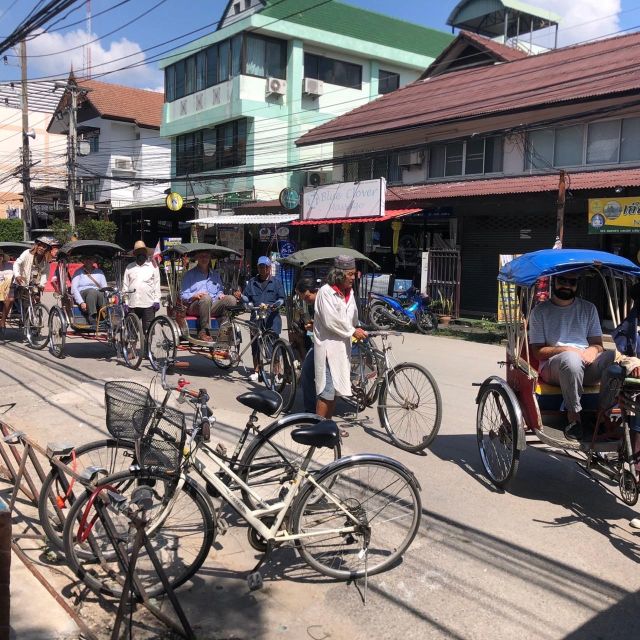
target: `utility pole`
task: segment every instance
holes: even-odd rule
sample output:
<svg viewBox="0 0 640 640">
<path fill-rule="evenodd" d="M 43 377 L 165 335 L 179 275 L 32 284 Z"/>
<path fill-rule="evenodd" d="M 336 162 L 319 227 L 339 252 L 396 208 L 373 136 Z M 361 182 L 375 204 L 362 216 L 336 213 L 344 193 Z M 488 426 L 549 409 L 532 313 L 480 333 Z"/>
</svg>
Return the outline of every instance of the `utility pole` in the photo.
<svg viewBox="0 0 640 640">
<path fill-rule="evenodd" d="M 77 107 L 78 89 L 77 85 L 69 83 L 68 87 L 71 99 L 71 105 L 69 113 L 68 153 L 68 193 L 69 223 L 71 228 L 73 234 L 76 226 L 75 205 L 76 179 L 77 128 Z"/>
<path fill-rule="evenodd" d="M 563 245 L 564 221 L 566 194 L 566 172 L 562 169 L 560 173 L 557 206 L 556 233 L 556 240 L 554 246 L 556 248 L 561 249 Z"/>
<path fill-rule="evenodd" d="M 29 133 L 28 104 L 27 66 L 26 43 L 24 39 L 23 39 L 20 44 L 21 79 L 22 137 L 22 175 L 23 209 L 22 213 L 23 225 L 23 237 L 25 241 L 31 240 L 32 217 L 32 208 L 31 189 L 30 166 Z"/>
</svg>

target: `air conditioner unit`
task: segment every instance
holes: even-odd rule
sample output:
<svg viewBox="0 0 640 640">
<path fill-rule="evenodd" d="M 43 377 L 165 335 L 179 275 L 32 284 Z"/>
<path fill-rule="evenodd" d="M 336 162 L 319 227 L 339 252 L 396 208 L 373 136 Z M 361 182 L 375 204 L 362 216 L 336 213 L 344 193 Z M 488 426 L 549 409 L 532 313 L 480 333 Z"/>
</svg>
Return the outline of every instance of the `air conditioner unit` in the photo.
<svg viewBox="0 0 640 640">
<path fill-rule="evenodd" d="M 309 78 L 303 78 L 303 93 L 309 95 L 318 96 L 323 95 L 324 91 L 324 85 L 323 81 L 315 79 Z"/>
<path fill-rule="evenodd" d="M 310 171 L 306 173 L 305 185 L 309 187 L 316 187 L 324 185 L 331 183 L 333 178 L 332 171 L 328 170 L 325 171 L 321 170 L 316 171 Z"/>
<path fill-rule="evenodd" d="M 405 151 L 398 154 L 398 166 L 408 166 L 421 165 L 423 161 L 424 157 L 424 152 L 421 150 L 414 150 L 410 151 Z"/>
<path fill-rule="evenodd" d="M 266 93 L 269 94 L 282 95 L 286 95 L 287 88 L 287 84 L 286 80 L 273 77 L 269 77 L 267 80 L 267 84 Z"/>
<path fill-rule="evenodd" d="M 120 171 L 127 171 L 131 172 L 135 171 L 132 158 L 127 157 L 112 157 L 112 165 L 113 169 Z"/>
</svg>

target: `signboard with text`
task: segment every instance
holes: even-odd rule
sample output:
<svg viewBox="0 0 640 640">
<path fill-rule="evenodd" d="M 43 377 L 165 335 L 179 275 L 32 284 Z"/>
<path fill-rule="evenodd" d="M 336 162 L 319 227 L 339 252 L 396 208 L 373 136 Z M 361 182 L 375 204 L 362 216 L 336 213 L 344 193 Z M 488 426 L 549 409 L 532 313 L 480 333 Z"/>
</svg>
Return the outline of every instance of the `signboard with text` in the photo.
<svg viewBox="0 0 640 640">
<path fill-rule="evenodd" d="M 305 187 L 303 195 L 302 220 L 316 220 L 339 219 L 383 216 L 385 211 L 386 181 L 383 177 L 379 179 L 356 182 L 347 182 L 315 187 Z"/>
<path fill-rule="evenodd" d="M 588 200 L 588 208 L 589 234 L 634 233 L 640 233 L 640 197 L 624 197 L 620 198 L 601 198 Z"/>
</svg>

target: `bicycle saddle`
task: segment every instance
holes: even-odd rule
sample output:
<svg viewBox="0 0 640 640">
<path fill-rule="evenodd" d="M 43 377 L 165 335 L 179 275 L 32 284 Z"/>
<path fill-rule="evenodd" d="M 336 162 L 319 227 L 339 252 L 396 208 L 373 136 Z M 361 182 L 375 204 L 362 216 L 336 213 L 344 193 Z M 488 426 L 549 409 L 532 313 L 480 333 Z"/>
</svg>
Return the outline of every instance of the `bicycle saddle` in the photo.
<svg viewBox="0 0 640 640">
<path fill-rule="evenodd" d="M 237 400 L 242 404 L 254 410 L 272 417 L 281 412 L 283 401 L 281 395 L 274 391 L 266 389 L 264 390 L 250 391 L 237 396 Z"/>
<path fill-rule="evenodd" d="M 316 447 L 322 447 L 333 448 L 339 443 L 339 429 L 336 423 L 331 420 L 323 420 L 312 426 L 295 429 L 291 432 L 291 436 L 294 441 L 300 444 Z"/>
</svg>

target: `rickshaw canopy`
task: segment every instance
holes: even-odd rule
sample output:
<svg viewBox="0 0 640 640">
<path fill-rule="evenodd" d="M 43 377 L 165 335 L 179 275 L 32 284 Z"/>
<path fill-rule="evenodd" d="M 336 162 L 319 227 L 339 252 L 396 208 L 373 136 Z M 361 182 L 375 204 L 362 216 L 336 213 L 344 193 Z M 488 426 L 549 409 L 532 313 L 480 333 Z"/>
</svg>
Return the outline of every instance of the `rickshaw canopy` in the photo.
<svg viewBox="0 0 640 640">
<path fill-rule="evenodd" d="M 539 278 L 588 269 L 608 269 L 620 274 L 640 278 L 640 267 L 624 257 L 602 251 L 583 249 L 546 249 L 524 254 L 512 260 L 501 268 L 498 275 L 498 280 L 510 284 L 527 287 L 534 285 Z"/>
<path fill-rule="evenodd" d="M 120 253 L 126 252 L 122 247 L 116 244 L 104 241 L 92 240 L 79 240 L 66 243 L 59 249 L 59 257 L 77 257 L 85 255 L 94 255 L 106 258 L 111 258 Z"/>
<path fill-rule="evenodd" d="M 31 243 L 23 242 L 12 242 L 4 241 L 0 243 L 0 252 L 5 252 L 8 254 L 15 254 L 22 253 L 23 251 L 32 247 Z"/>
<path fill-rule="evenodd" d="M 229 248 L 223 246 L 206 243 L 185 243 L 172 246 L 167 248 L 163 251 L 163 255 L 168 257 L 177 256 L 183 256 L 205 251 L 209 252 L 214 258 L 223 258 L 233 256 L 241 257 L 239 253 Z"/>
<path fill-rule="evenodd" d="M 278 262 L 284 265 L 303 268 L 312 263 L 316 262 L 332 260 L 340 255 L 346 255 L 351 256 L 358 260 L 365 262 L 375 268 L 380 268 L 379 265 L 365 255 L 353 249 L 341 247 L 314 247 L 316 248 L 307 249 L 296 252 L 286 257 L 277 259 Z"/>
</svg>

